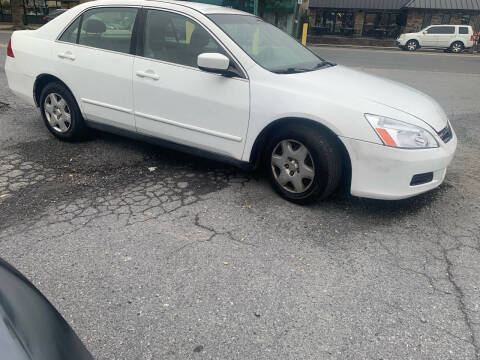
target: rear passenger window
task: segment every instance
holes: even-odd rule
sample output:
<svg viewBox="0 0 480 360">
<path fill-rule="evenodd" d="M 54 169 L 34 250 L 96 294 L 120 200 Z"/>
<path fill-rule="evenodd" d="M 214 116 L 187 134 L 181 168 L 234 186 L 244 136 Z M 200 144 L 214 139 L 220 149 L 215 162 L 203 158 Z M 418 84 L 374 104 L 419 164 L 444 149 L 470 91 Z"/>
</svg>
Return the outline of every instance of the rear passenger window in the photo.
<svg viewBox="0 0 480 360">
<path fill-rule="evenodd" d="M 77 41 L 78 28 L 80 21 L 81 16 L 80 18 L 79 16 L 64 32 L 59 39 L 61 41 L 72 43 L 76 43 Z"/>
<path fill-rule="evenodd" d="M 455 27 L 451 26 L 432 26 L 434 27 L 430 27 L 427 31 L 428 34 L 454 34 L 455 32 Z"/>
<path fill-rule="evenodd" d="M 81 27 L 78 44 L 108 50 L 126 53 L 130 53 L 130 46 L 135 19 L 138 11 L 136 8 L 99 8 L 86 11 L 82 17 Z"/>
<path fill-rule="evenodd" d="M 190 19 L 184 16 L 164 11 L 152 10 L 148 10 L 146 18 L 143 45 L 143 56 L 154 59 L 193 67 L 197 67 L 197 59 L 199 54 L 207 52 L 212 53 L 224 53 L 223 49 L 205 29 L 197 23 Z"/>
<path fill-rule="evenodd" d="M 468 34 L 469 32 L 467 27 L 459 27 L 459 33 L 462 34 Z"/>
</svg>

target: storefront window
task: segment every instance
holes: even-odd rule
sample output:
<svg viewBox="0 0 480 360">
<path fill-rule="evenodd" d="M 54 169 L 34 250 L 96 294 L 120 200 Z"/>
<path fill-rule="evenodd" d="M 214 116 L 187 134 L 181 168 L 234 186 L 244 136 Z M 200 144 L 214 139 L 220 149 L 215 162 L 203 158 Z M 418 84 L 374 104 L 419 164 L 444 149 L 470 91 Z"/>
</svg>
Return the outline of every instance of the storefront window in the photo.
<svg viewBox="0 0 480 360">
<path fill-rule="evenodd" d="M 0 15 L 11 15 L 11 5 L 10 0 L 0 0 Z"/>
<path fill-rule="evenodd" d="M 333 34 L 352 35 L 354 32 L 354 16 L 352 12 L 346 11 L 324 11 L 321 17 L 317 17 L 314 32 L 318 34 Z"/>
<path fill-rule="evenodd" d="M 462 15 L 461 20 L 461 25 L 468 25 L 470 24 L 471 16 L 472 15 Z"/>
<path fill-rule="evenodd" d="M 401 13 L 377 12 L 367 12 L 364 19 L 363 34 L 365 36 L 375 37 L 382 38 L 393 38 L 397 37 L 400 32 L 401 24 Z"/>
<path fill-rule="evenodd" d="M 432 17 L 432 13 L 428 12 L 429 13 L 425 13 L 424 16 L 422 24 L 422 30 L 431 24 Z"/>
<path fill-rule="evenodd" d="M 450 24 L 451 18 L 451 14 L 449 13 L 445 13 L 447 14 L 443 14 L 442 19 L 442 23 L 440 24 Z"/>
</svg>

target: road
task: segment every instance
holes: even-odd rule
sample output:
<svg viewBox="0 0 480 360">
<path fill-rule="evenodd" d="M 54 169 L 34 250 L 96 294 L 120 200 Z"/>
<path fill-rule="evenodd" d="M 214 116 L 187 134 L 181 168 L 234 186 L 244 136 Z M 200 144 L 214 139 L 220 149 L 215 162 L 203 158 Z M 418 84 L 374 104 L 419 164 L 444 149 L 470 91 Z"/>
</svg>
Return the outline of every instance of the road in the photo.
<svg viewBox="0 0 480 360">
<path fill-rule="evenodd" d="M 70 144 L 55 140 L 43 126 L 37 109 L 21 104 L 7 89 L 4 71 L 0 70 L 0 170 L 0 255 L 27 275 L 62 313 L 97 359 L 480 359 L 480 101 L 480 57 L 329 48 L 316 48 L 319 53 L 333 61 L 412 85 L 436 98 L 447 111 L 459 138 L 458 151 L 441 188 L 405 201 L 374 201 L 338 194 L 328 201 L 305 207 L 292 205 L 274 194 L 262 173 L 247 174 L 233 167 L 111 135 L 96 133 L 87 141 Z M 0 48 L 1 69 L 6 48 Z"/>
</svg>

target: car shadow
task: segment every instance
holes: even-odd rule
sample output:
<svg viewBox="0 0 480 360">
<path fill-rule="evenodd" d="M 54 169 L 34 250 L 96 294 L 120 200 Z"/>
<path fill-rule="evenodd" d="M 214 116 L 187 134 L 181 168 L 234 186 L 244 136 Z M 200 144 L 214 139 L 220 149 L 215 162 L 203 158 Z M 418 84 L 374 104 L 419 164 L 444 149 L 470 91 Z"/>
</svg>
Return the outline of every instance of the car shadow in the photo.
<svg viewBox="0 0 480 360">
<path fill-rule="evenodd" d="M 116 148 L 120 147 L 141 152 L 145 161 L 149 161 L 164 166 L 186 167 L 194 171 L 216 171 L 228 176 L 241 176 L 251 180 L 268 181 L 268 175 L 264 169 L 259 169 L 251 171 L 247 171 L 223 162 L 202 157 L 192 153 L 182 152 L 158 145 L 99 131 L 93 131 L 89 140 L 93 142 L 99 141 L 106 142 Z M 362 217 L 368 217 L 377 216 L 383 219 L 397 219 L 402 216 L 419 214 L 424 208 L 433 204 L 449 186 L 446 182 L 438 188 L 411 198 L 399 200 L 379 200 L 356 197 L 349 194 L 349 185 L 345 183 L 340 185 L 334 194 L 326 200 L 316 202 L 305 206 L 314 209 L 326 209 L 340 211 L 348 211 Z M 272 196 L 279 196 L 274 193 L 272 189 Z"/>
</svg>

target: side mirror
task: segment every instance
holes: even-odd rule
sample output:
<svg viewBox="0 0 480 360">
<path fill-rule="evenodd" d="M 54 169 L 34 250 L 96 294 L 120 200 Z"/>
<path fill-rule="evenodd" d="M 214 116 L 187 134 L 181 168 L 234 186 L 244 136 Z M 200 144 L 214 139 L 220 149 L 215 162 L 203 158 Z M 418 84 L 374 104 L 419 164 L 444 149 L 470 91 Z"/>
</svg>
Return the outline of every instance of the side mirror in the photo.
<svg viewBox="0 0 480 360">
<path fill-rule="evenodd" d="M 427 34 L 427 31 L 423 31 L 423 34 Z"/>
<path fill-rule="evenodd" d="M 221 74 L 227 74 L 229 68 L 230 62 L 229 58 L 222 54 L 218 53 L 203 53 L 198 55 L 197 62 L 198 68 L 204 71 Z"/>
</svg>

